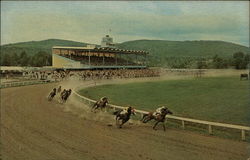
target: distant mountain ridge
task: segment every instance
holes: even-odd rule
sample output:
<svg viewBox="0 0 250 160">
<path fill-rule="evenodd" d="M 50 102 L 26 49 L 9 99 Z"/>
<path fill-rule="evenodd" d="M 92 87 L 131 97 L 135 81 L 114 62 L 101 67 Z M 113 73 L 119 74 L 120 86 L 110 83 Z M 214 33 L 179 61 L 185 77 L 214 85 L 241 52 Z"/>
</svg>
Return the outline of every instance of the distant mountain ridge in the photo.
<svg viewBox="0 0 250 160">
<path fill-rule="evenodd" d="M 230 42 L 218 41 L 179 41 L 157 40 L 135 40 L 133 41 L 128 41 L 121 43 L 117 44 L 117 47 L 122 49 L 143 50 L 148 51 L 152 56 L 163 57 L 210 57 L 216 55 L 223 56 L 232 56 L 236 52 L 243 52 L 250 55 L 250 51 L 249 47 L 244 46 L 236 44 Z M 87 45 L 88 43 L 79 42 L 67 40 L 55 39 L 47 39 L 49 40 L 36 41 L 22 42 L 11 44 L 1 45 L 1 51 L 3 54 L 7 52 L 15 52 L 18 54 L 24 51 L 28 54 L 33 54 L 39 51 L 44 51 L 50 53 L 53 46 L 67 46 L 82 47 Z"/>
<path fill-rule="evenodd" d="M 31 55 L 35 54 L 40 51 L 43 51 L 51 54 L 52 48 L 54 46 L 71 46 L 78 47 L 85 46 L 89 43 L 85 43 L 73 41 L 68 40 L 54 39 L 47 39 L 49 40 L 36 41 L 22 42 L 11 44 L 2 45 L 1 48 L 1 53 L 5 54 L 6 53 L 11 53 L 16 52 L 14 53 L 18 54 L 24 51 L 29 55 Z"/>
<path fill-rule="evenodd" d="M 177 41 L 157 40 L 137 40 L 133 41 L 130 41 L 124 42 L 118 45 L 119 48 L 129 49 L 140 50 L 145 50 L 149 52 L 152 56 L 165 57 L 212 57 L 210 56 L 218 55 L 224 57 L 231 56 L 236 52 L 243 52 L 247 54 L 250 54 L 250 48 L 245 46 L 240 45 L 229 42 L 219 41 L 203 41 L 205 40 L 199 41 Z"/>
<path fill-rule="evenodd" d="M 136 50 L 143 50 L 149 52 L 148 61 L 148 65 L 153 66 L 160 66 L 185 67 L 190 67 L 190 65 L 195 64 L 202 59 L 207 61 L 213 57 L 218 56 L 227 59 L 232 57 L 234 53 L 241 52 L 250 55 L 250 48 L 240 45 L 229 42 L 219 41 L 179 41 L 157 40 L 135 40 L 133 41 L 129 41 L 117 44 L 117 47 L 121 49 Z M 37 41 L 23 42 L 11 44 L 1 45 L 1 64 L 10 64 L 15 65 L 15 63 L 13 64 L 10 62 L 18 61 L 18 57 L 21 56 L 21 53 L 24 53 L 33 58 L 34 59 L 30 58 L 28 64 L 36 65 L 31 62 L 36 58 L 40 59 L 39 63 L 45 61 L 38 57 L 40 57 L 46 54 L 45 59 L 48 59 L 46 64 L 51 64 L 52 46 L 64 46 L 83 47 L 87 45 L 88 43 L 57 39 L 49 39 L 47 40 Z M 14 59 L 13 57 L 17 57 L 15 61 Z M 18 65 L 21 62 L 17 62 Z"/>
</svg>

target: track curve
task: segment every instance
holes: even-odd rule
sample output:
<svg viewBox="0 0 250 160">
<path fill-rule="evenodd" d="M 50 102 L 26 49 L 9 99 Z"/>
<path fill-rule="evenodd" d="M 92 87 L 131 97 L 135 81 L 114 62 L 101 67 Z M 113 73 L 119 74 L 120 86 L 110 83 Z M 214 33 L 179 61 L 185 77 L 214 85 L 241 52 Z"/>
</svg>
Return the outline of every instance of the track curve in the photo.
<svg viewBox="0 0 250 160">
<path fill-rule="evenodd" d="M 161 130 L 153 131 L 149 125 L 141 125 L 137 124 L 131 125 L 126 124 L 123 129 L 119 129 L 114 126 L 107 126 L 108 123 L 113 123 L 113 118 L 108 115 L 101 115 L 102 119 L 97 117 L 98 114 L 93 114 L 76 108 L 82 104 L 69 103 L 62 105 L 55 100 L 49 102 L 45 99 L 51 89 L 58 84 L 46 84 L 44 85 L 38 85 L 1 89 L 1 139 L 2 149 L 1 157 L 5 160 L 83 160 L 119 160 L 135 159 L 148 160 L 163 160 L 167 159 L 176 160 L 185 160 L 189 159 L 206 160 L 216 159 L 220 160 L 229 159 L 246 160 L 249 156 L 249 143 L 201 135 L 193 132 L 169 129 L 165 133 Z"/>
</svg>

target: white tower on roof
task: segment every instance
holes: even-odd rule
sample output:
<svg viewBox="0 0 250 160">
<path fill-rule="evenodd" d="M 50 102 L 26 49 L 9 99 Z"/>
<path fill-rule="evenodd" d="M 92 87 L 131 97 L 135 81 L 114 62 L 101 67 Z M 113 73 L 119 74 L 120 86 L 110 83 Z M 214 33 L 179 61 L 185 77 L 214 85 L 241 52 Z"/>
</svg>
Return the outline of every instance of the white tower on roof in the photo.
<svg viewBox="0 0 250 160">
<path fill-rule="evenodd" d="M 101 47 L 115 48 L 115 43 L 113 43 L 113 38 L 108 35 L 106 35 L 106 36 L 102 38 Z"/>
</svg>

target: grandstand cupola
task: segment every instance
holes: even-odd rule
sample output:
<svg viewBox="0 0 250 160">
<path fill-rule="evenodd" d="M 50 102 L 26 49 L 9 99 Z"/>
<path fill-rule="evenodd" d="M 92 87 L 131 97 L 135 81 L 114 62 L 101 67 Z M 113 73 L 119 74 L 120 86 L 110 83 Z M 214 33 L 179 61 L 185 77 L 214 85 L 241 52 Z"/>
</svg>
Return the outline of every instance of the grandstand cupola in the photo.
<svg viewBox="0 0 250 160">
<path fill-rule="evenodd" d="M 108 35 L 106 35 L 106 36 L 102 38 L 101 47 L 115 48 L 115 43 L 113 43 L 113 38 Z"/>
</svg>

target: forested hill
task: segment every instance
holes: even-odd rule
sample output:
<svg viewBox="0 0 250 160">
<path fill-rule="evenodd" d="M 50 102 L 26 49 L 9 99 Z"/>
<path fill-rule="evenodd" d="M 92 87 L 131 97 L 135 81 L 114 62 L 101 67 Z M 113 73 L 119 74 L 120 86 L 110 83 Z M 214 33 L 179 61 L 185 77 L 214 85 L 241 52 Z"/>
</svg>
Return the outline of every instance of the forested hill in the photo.
<svg viewBox="0 0 250 160">
<path fill-rule="evenodd" d="M 145 50 L 149 52 L 152 56 L 163 57 L 167 56 L 172 57 L 211 57 L 215 55 L 223 56 L 231 56 L 237 52 L 242 52 L 250 55 L 250 48 L 240 45 L 228 42 L 220 41 L 177 41 L 155 40 L 136 40 L 134 41 L 129 41 L 118 44 L 118 48 L 126 49 L 141 50 Z M 35 54 L 40 51 L 51 53 L 51 48 L 54 46 L 73 46 L 78 47 L 82 46 L 82 47 L 87 45 L 87 43 L 83 43 L 74 41 L 55 39 L 50 39 L 46 40 L 40 41 L 20 42 L 22 43 L 9 44 L 1 46 L 1 53 L 6 53 L 10 54 L 14 52 L 17 54 L 19 54 L 24 51 L 29 55 Z"/>
<path fill-rule="evenodd" d="M 212 57 L 215 61 L 219 61 L 220 67 L 226 67 L 232 64 L 231 57 L 232 59 L 233 54 L 240 52 L 241 57 L 243 57 L 244 61 L 247 61 L 250 54 L 250 48 L 244 46 L 228 42 L 218 41 L 178 41 L 156 40 L 137 40 L 133 41 L 129 41 L 118 44 L 117 43 L 117 47 L 122 49 L 143 50 L 148 51 L 150 54 L 148 60 L 150 66 L 162 66 L 178 68 L 182 68 L 197 67 L 197 61 L 204 61 L 208 62 Z M 6 65 L 37 66 L 51 65 L 52 62 L 51 57 L 52 46 L 68 46 L 83 47 L 88 44 L 74 41 L 55 39 L 47 39 L 49 40 L 24 42 L 12 44 L 2 45 L 1 48 L 1 64 L 2 66 Z M 244 58 L 245 55 L 248 58 Z"/>
<path fill-rule="evenodd" d="M 49 40 L 35 41 L 23 42 L 11 44 L 9 44 L 1 46 L 1 53 L 5 54 L 6 53 L 10 54 L 14 53 L 19 54 L 24 51 L 29 55 L 33 55 L 39 52 L 39 51 L 46 52 L 50 54 L 51 54 L 52 48 L 54 46 L 68 46 L 83 47 L 87 45 L 87 43 L 83 43 L 79 42 L 66 40 L 54 39 L 47 39 Z"/>
<path fill-rule="evenodd" d="M 249 47 L 247 47 L 240 45 L 228 42 L 220 41 L 177 41 L 155 40 L 136 40 L 134 41 L 129 41 L 118 44 L 119 49 L 120 48 L 126 49 L 141 50 L 145 50 L 151 53 L 150 54 L 150 55 L 160 57 L 212 57 L 216 55 L 218 55 L 222 57 L 226 57 L 231 56 L 235 53 L 238 52 L 242 52 L 246 54 L 250 54 L 250 50 Z"/>
</svg>

